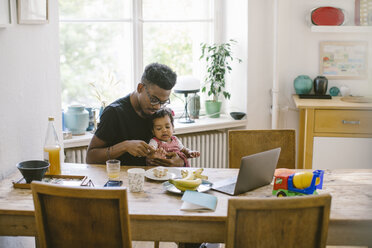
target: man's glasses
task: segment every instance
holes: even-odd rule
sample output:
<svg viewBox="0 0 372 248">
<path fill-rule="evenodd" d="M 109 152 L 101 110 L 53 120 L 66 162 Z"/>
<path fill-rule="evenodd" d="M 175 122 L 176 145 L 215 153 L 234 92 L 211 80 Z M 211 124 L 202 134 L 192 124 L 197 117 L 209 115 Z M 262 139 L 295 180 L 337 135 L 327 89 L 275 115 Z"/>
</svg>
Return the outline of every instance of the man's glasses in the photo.
<svg viewBox="0 0 372 248">
<path fill-rule="evenodd" d="M 154 106 L 159 104 L 161 108 L 165 107 L 166 105 L 170 104 L 170 99 L 168 99 L 165 101 L 160 101 L 157 97 L 151 96 L 145 84 L 144 83 L 145 90 L 148 97 L 150 101 L 150 104 Z"/>
</svg>

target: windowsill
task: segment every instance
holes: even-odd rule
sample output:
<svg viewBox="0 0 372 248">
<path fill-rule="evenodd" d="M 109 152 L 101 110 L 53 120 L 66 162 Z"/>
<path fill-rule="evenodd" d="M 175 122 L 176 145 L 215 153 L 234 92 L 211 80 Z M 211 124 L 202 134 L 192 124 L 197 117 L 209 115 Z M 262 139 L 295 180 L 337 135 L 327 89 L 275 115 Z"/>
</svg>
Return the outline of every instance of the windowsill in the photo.
<svg viewBox="0 0 372 248">
<path fill-rule="evenodd" d="M 177 118 L 175 121 L 175 135 L 180 134 L 192 133 L 222 129 L 241 127 L 246 126 L 247 122 L 246 118 L 242 120 L 235 120 L 229 116 L 227 115 L 221 115 L 220 118 L 216 118 L 200 117 L 200 119 L 195 119 L 195 123 L 187 124 L 179 123 Z"/>
<path fill-rule="evenodd" d="M 239 120 L 233 120 L 230 116 L 222 114 L 220 118 L 214 118 L 200 117 L 200 119 L 196 119 L 194 123 L 186 124 L 178 122 L 178 119 L 175 119 L 175 135 L 181 134 L 194 133 L 214 130 L 241 127 L 245 127 L 247 123 L 247 119 Z M 63 140 L 64 148 L 70 148 L 75 147 L 88 146 L 93 134 L 87 131 L 84 135 L 73 136 L 73 139 Z"/>
</svg>

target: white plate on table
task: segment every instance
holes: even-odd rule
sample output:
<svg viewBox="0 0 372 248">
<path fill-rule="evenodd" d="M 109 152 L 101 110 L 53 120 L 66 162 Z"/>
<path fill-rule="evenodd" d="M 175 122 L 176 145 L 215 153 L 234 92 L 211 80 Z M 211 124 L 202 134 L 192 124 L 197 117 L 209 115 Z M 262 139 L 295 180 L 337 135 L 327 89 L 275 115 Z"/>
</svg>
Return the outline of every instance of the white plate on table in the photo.
<svg viewBox="0 0 372 248">
<path fill-rule="evenodd" d="M 181 177 L 181 172 L 179 169 L 170 167 L 162 167 L 163 170 L 164 168 L 168 169 L 168 170 L 166 175 L 162 177 L 156 177 L 153 172 L 154 169 L 159 168 L 157 167 L 150 169 L 145 172 L 145 176 L 150 179 L 152 180 L 161 181 L 166 181 L 170 179 L 176 178 L 177 177 Z"/>
<path fill-rule="evenodd" d="M 161 184 L 163 185 L 163 189 L 170 192 L 179 194 L 183 194 L 184 192 L 177 188 L 172 184 L 168 181 Z M 211 189 L 211 188 L 213 184 L 210 182 L 206 180 L 202 180 L 202 184 L 200 184 L 196 190 L 196 191 L 201 192 L 205 192 Z"/>
</svg>

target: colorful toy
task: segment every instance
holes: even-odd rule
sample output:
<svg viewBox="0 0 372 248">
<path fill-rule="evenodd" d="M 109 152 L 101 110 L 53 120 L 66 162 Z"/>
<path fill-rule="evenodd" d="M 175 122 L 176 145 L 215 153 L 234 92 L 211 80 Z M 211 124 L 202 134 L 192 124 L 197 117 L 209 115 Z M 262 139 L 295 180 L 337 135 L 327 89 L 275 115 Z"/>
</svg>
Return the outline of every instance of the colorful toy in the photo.
<svg viewBox="0 0 372 248">
<path fill-rule="evenodd" d="M 274 185 L 272 194 L 278 197 L 292 196 L 301 195 L 305 195 L 318 194 L 315 189 L 322 189 L 324 170 L 316 170 L 312 172 L 302 172 L 294 173 L 290 170 L 281 172 L 275 174 Z"/>
</svg>

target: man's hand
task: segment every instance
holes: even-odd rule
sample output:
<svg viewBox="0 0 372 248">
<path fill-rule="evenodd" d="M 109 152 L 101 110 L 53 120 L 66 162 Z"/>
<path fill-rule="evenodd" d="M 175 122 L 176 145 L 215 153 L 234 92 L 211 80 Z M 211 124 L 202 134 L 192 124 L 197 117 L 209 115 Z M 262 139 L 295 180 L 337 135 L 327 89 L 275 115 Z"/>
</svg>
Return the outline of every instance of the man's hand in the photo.
<svg viewBox="0 0 372 248">
<path fill-rule="evenodd" d="M 147 156 L 148 159 L 156 159 L 154 158 L 164 159 L 166 158 L 166 154 L 167 154 L 163 147 L 159 148 L 154 151 L 150 152 Z"/>
<path fill-rule="evenodd" d="M 126 141 L 125 142 L 125 150 L 130 154 L 135 157 L 144 157 L 151 153 L 155 152 L 155 149 L 151 146 L 149 145 L 145 142 L 141 140 L 128 140 Z"/>
<path fill-rule="evenodd" d="M 169 152 L 171 153 L 167 153 L 166 157 L 167 157 L 166 159 L 156 158 L 152 159 L 148 159 L 147 161 L 149 165 L 154 166 L 174 167 L 183 167 L 184 165 L 184 160 L 177 155 L 177 153 L 173 152 Z"/>
</svg>

